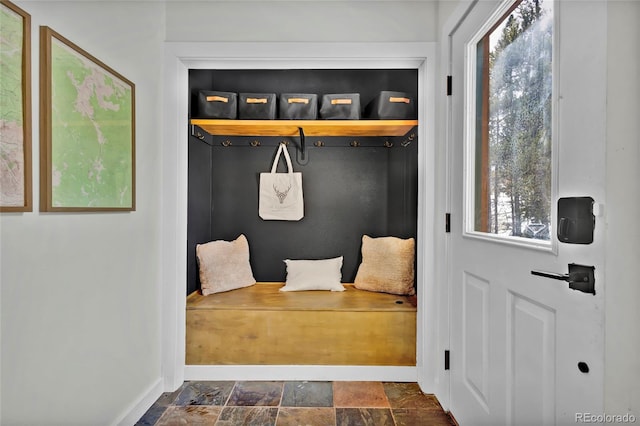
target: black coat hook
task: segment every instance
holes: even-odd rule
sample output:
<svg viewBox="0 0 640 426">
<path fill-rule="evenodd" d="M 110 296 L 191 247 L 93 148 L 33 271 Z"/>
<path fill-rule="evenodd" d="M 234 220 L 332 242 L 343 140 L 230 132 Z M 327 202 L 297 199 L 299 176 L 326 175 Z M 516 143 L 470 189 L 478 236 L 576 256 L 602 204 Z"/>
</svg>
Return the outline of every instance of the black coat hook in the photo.
<svg viewBox="0 0 640 426">
<path fill-rule="evenodd" d="M 302 127 L 299 127 L 300 144 L 301 150 L 301 160 L 304 161 L 305 159 L 305 153 L 306 149 L 305 142 L 305 137 L 304 132 Z"/>
</svg>

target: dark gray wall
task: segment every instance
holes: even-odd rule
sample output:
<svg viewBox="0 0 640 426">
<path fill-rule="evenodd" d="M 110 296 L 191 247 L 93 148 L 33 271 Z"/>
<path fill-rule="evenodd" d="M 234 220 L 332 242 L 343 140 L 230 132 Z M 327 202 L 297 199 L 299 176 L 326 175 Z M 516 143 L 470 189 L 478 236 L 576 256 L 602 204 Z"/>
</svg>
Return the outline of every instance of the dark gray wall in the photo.
<svg viewBox="0 0 640 426">
<path fill-rule="evenodd" d="M 417 186 L 418 144 L 417 137 L 409 143 L 407 136 L 389 138 L 379 137 L 306 137 L 307 153 L 304 162 L 299 159 L 299 138 L 213 136 L 206 135 L 203 140 L 193 136 L 189 138 L 188 292 L 199 289 L 194 245 L 214 240 L 233 240 L 243 233 L 249 241 L 252 268 L 257 281 L 285 281 L 284 259 L 316 259 L 343 256 L 343 282 L 353 282 L 361 259 L 360 250 L 362 235 L 378 236 L 417 237 Z M 200 89 L 229 91 L 331 93 L 361 93 L 362 107 L 381 90 L 394 90 L 417 94 L 417 70 L 308 70 L 230 71 L 191 70 L 192 106 Z M 306 216 L 299 222 L 265 221 L 258 216 L 259 173 L 269 171 L 279 142 L 284 139 L 288 141 L 295 171 L 302 172 Z M 250 142 L 259 139 L 261 146 L 251 147 Z M 349 145 L 356 139 L 362 146 L 355 148 Z M 324 147 L 313 146 L 319 140 L 324 141 Z M 225 140 L 233 143 L 228 148 L 221 145 Z M 280 162 L 278 171 L 284 171 L 284 161 Z M 384 146 L 385 141 L 394 144 L 389 148 Z"/>
</svg>

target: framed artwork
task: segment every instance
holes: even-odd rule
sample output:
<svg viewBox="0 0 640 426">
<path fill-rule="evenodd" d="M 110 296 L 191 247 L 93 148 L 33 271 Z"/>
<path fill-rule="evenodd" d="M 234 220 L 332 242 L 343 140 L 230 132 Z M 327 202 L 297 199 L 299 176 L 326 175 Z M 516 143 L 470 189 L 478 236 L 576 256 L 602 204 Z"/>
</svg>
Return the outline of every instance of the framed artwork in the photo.
<svg viewBox="0 0 640 426">
<path fill-rule="evenodd" d="M 32 212 L 31 121 L 31 16 L 7 0 L 0 0 L 0 212 Z"/>
<path fill-rule="evenodd" d="M 135 85 L 124 77 L 70 41 L 48 27 L 40 27 L 40 211 L 135 211 Z"/>
</svg>

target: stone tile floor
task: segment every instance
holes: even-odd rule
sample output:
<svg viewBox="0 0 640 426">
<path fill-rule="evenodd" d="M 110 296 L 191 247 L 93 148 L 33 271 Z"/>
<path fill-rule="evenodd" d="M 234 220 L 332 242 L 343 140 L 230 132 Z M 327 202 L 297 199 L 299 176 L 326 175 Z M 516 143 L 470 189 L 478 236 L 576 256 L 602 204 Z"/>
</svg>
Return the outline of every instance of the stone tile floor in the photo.
<svg viewBox="0 0 640 426">
<path fill-rule="evenodd" d="M 288 382 L 274 381 L 268 382 L 234 381 L 193 381 L 184 383 L 176 392 L 163 394 L 136 424 L 160 426 L 175 425 L 264 425 L 284 426 L 293 425 L 386 426 L 453 425 L 453 423 L 433 395 L 424 395 L 416 383 L 358 382 Z"/>
</svg>

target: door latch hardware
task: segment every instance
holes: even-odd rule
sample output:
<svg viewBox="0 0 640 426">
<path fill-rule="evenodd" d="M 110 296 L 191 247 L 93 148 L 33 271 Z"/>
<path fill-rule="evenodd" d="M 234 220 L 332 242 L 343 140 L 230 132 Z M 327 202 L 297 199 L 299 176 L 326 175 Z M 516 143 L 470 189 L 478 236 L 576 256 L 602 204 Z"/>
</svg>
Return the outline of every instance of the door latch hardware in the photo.
<svg viewBox="0 0 640 426">
<path fill-rule="evenodd" d="M 578 368 L 580 372 L 584 373 L 588 373 L 589 371 L 589 367 L 587 363 L 582 361 L 578 363 Z"/>
<path fill-rule="evenodd" d="M 591 294 L 595 295 L 595 279 L 594 272 L 595 268 L 593 266 L 589 266 L 574 264 L 568 264 L 569 274 L 561 274 L 550 272 L 532 270 L 530 274 L 534 275 L 568 282 L 569 288 Z"/>
</svg>

